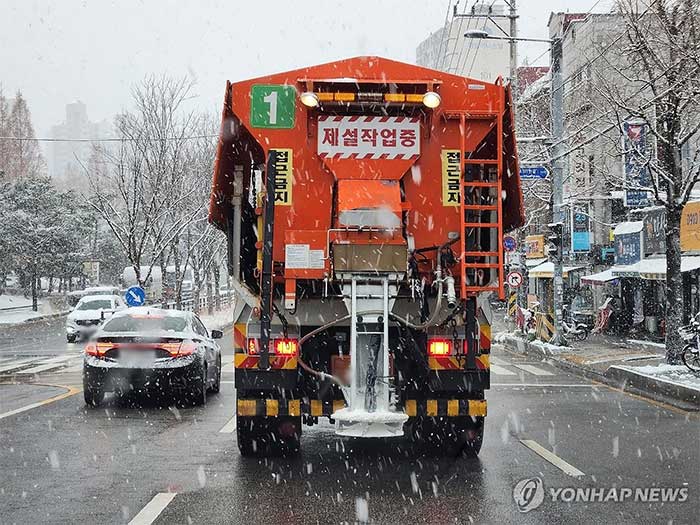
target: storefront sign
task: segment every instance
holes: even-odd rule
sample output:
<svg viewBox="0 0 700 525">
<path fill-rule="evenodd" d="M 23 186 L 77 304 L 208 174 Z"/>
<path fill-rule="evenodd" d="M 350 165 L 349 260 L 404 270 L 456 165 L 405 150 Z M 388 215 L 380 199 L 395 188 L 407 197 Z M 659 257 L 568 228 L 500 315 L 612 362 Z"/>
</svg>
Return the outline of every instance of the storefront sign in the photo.
<svg viewBox="0 0 700 525">
<path fill-rule="evenodd" d="M 666 214 L 664 209 L 657 209 L 649 212 L 642 218 L 644 225 L 643 233 L 644 243 L 644 251 L 646 255 L 653 254 L 666 253 L 665 229 L 666 223 Z"/>
<path fill-rule="evenodd" d="M 526 258 L 530 259 L 543 258 L 545 257 L 545 235 L 531 235 L 526 237 L 525 242 L 525 246 Z"/>
<path fill-rule="evenodd" d="M 442 202 L 443 206 L 458 206 L 460 202 L 460 180 L 461 168 L 460 155 L 459 150 L 442 150 L 441 154 L 442 168 Z"/>
<path fill-rule="evenodd" d="M 647 140 L 647 124 L 642 121 L 628 121 L 623 123 L 623 142 L 625 179 L 628 189 L 625 190 L 625 205 L 629 207 L 639 207 L 648 205 L 650 194 L 646 190 L 651 184 L 649 169 L 647 164 L 650 153 Z"/>
<path fill-rule="evenodd" d="M 640 261 L 641 259 L 641 232 L 637 232 L 635 233 L 628 233 L 615 236 L 616 265 L 630 265 Z"/>
<path fill-rule="evenodd" d="M 416 117 L 332 116 L 321 114 L 318 118 L 318 128 L 317 149 L 319 157 L 326 158 L 389 159 L 409 159 L 418 157 L 420 153 L 420 119 Z"/>
<path fill-rule="evenodd" d="M 572 208 L 571 227 L 571 247 L 573 252 L 588 252 L 590 249 L 590 224 L 589 207 L 588 203 L 577 204 Z"/>
<path fill-rule="evenodd" d="M 680 231 L 680 236 L 681 250 L 685 251 L 700 250 L 700 201 L 693 201 L 687 203 L 684 208 L 682 213 Z"/>
</svg>

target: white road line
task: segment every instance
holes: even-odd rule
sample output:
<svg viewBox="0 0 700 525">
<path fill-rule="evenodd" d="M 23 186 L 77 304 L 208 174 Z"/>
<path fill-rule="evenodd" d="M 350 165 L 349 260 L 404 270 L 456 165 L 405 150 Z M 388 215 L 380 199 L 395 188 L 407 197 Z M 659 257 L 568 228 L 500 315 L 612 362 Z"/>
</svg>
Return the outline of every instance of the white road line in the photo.
<svg viewBox="0 0 700 525">
<path fill-rule="evenodd" d="M 129 525 L 149 525 L 153 523 L 161 513 L 174 498 L 178 493 L 158 493 L 153 498 L 129 523 Z"/>
<path fill-rule="evenodd" d="M 521 364 L 517 364 L 513 363 L 513 366 L 537 376 L 553 376 L 554 374 L 545 370 L 539 368 L 532 365 Z"/>
<path fill-rule="evenodd" d="M 49 371 L 57 370 L 66 366 L 64 363 L 49 363 L 36 366 L 16 372 L 16 375 L 31 375 Z"/>
<path fill-rule="evenodd" d="M 36 358 L 30 358 L 32 359 L 27 359 L 15 361 L 10 364 L 0 366 L 0 373 L 4 373 L 28 366 L 36 361 Z"/>
<path fill-rule="evenodd" d="M 492 364 L 496 364 L 501 365 L 508 364 L 507 362 L 503 360 L 499 357 L 497 357 L 492 354 L 490 356 L 490 361 Z"/>
<path fill-rule="evenodd" d="M 43 360 L 42 363 L 46 364 L 53 363 L 60 363 L 74 359 L 80 356 L 78 356 L 74 354 L 72 355 L 64 355 L 55 357 L 48 359 Z"/>
<path fill-rule="evenodd" d="M 533 440 L 525 440 L 521 439 L 520 442 L 527 447 L 558 468 L 568 475 L 574 477 L 581 477 L 585 475 L 584 473 L 571 465 L 550 451 L 546 449 Z"/>
<path fill-rule="evenodd" d="M 597 388 L 601 385 L 593 384 L 587 384 L 583 383 L 579 384 L 576 383 L 572 384 L 539 383 L 495 383 L 491 382 L 489 386 L 506 387 L 544 387 L 548 388 L 567 387 L 574 387 Z"/>
<path fill-rule="evenodd" d="M 492 373 L 496 375 L 513 376 L 517 375 L 516 374 L 516 373 L 504 367 L 498 365 L 492 364 L 491 364 L 490 368 Z"/>
<path fill-rule="evenodd" d="M 234 416 L 223 426 L 219 432 L 222 433 L 232 433 L 235 431 L 236 427 L 236 416 Z"/>
</svg>

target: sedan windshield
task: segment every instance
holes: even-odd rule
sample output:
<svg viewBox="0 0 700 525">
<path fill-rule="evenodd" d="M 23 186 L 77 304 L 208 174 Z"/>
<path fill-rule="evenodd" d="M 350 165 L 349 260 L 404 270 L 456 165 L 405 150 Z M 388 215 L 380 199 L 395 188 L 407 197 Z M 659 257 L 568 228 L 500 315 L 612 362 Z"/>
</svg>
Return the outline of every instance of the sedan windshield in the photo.
<svg viewBox="0 0 700 525">
<path fill-rule="evenodd" d="M 185 330 L 187 324 L 185 317 L 169 316 L 134 316 L 128 315 L 111 319 L 104 326 L 104 330 L 108 332 L 137 332 L 166 331 L 179 332 Z"/>
<path fill-rule="evenodd" d="M 95 300 L 87 301 L 78 305 L 76 309 L 82 311 L 91 310 L 110 309 L 112 308 L 112 304 L 111 300 L 107 299 L 108 300 Z"/>
</svg>

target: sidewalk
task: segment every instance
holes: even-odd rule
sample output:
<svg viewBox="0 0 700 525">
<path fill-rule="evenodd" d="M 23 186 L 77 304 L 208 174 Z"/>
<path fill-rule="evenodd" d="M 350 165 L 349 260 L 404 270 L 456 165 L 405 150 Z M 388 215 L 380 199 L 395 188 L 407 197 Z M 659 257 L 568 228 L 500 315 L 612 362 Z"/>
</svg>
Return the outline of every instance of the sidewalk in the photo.
<svg viewBox="0 0 700 525">
<path fill-rule="evenodd" d="M 504 311 L 496 311 L 494 315 L 493 324 L 494 342 L 504 344 L 514 351 L 537 356 L 550 361 L 557 366 L 571 372 L 597 381 L 687 410 L 700 411 L 700 374 L 695 374 L 682 365 L 669 365 L 665 363 L 665 348 L 662 344 L 621 337 L 593 334 L 586 340 L 581 342 L 571 342 L 569 347 L 560 347 L 536 340 L 529 342 L 513 323 L 504 321 Z"/>
</svg>

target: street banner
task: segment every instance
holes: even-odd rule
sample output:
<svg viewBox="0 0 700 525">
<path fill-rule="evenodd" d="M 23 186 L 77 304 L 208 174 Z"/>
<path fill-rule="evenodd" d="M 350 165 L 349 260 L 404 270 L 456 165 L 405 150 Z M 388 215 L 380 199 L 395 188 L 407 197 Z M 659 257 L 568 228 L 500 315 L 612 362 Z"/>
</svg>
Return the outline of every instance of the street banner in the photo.
<svg viewBox="0 0 700 525">
<path fill-rule="evenodd" d="M 409 117 L 340 116 L 320 115 L 318 121 L 317 150 L 319 157 L 326 158 L 387 159 L 408 159 L 417 158 L 420 153 L 420 119 L 416 117 Z"/>
<path fill-rule="evenodd" d="M 626 187 L 625 194 L 625 207 L 641 207 L 650 205 L 650 193 L 645 189 L 650 187 L 651 179 L 647 164 L 650 154 L 647 138 L 647 124 L 641 121 L 628 121 L 623 123 L 623 142 L 625 183 Z"/>
<path fill-rule="evenodd" d="M 525 240 L 525 251 L 527 259 L 540 258 L 545 258 L 545 235 L 528 235 Z"/>
<path fill-rule="evenodd" d="M 573 252 L 586 252 L 590 251 L 590 216 L 588 203 L 578 203 L 573 206 L 571 210 L 571 248 Z"/>
</svg>

